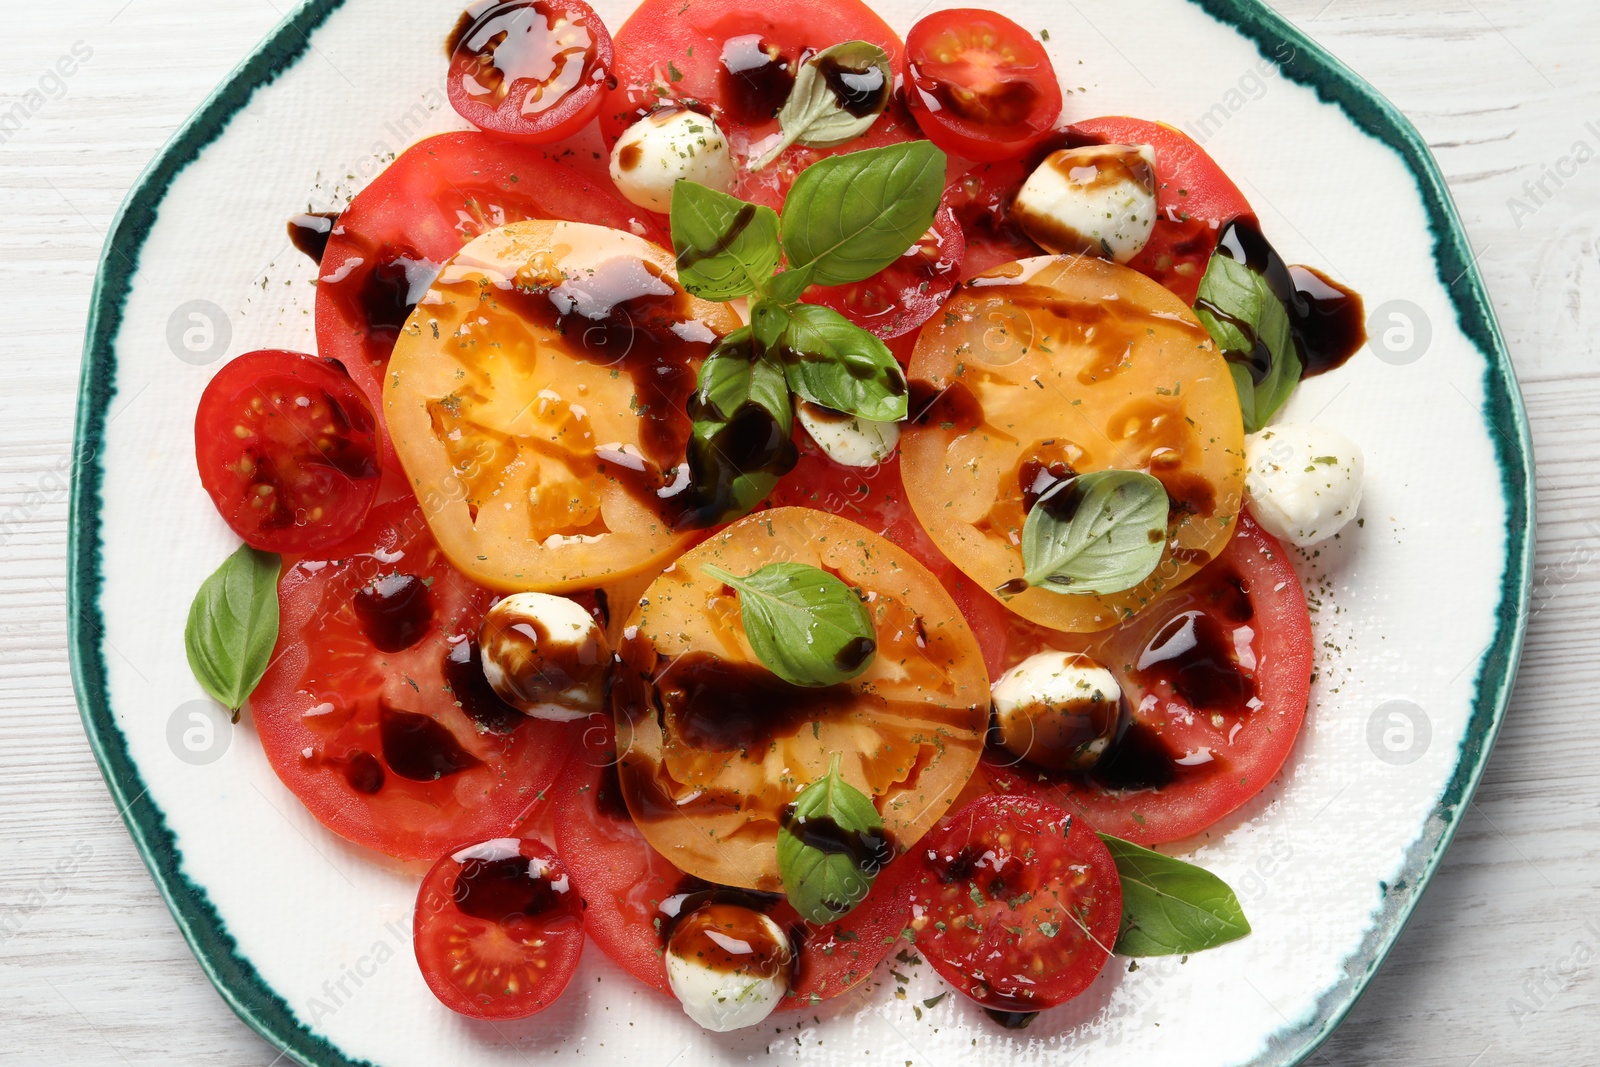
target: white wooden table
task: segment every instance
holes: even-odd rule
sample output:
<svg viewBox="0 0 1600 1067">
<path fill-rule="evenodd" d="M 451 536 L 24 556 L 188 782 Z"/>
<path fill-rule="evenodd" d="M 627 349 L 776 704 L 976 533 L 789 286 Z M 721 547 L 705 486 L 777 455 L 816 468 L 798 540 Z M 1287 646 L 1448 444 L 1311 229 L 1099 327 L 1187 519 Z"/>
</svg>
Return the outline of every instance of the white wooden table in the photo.
<svg viewBox="0 0 1600 1067">
<path fill-rule="evenodd" d="M 1273 0 L 1275 5 L 1392 98 L 1432 144 L 1459 203 L 1518 368 L 1540 464 L 1537 599 L 1513 709 L 1481 789 L 1443 868 L 1370 992 L 1314 1063 L 1456 1067 L 1505 1064 L 1600 1065 L 1600 737 L 1593 686 L 1600 680 L 1600 615 L 1590 600 L 1600 589 L 1600 169 L 1600 65 L 1600 4 L 1582 0 Z M 65 587 L 66 485 L 84 318 L 103 236 L 133 179 L 181 121 L 279 19 L 290 0 L 82 0 L 75 4 L 6 0 L 0 112 L 35 89 L 44 99 L 18 132 L 0 132 L 0 299 L 4 374 L 0 381 L 0 1065 L 268 1065 L 278 1054 L 237 1021 L 203 978 L 157 894 L 105 790 L 78 722 L 67 665 Z M 76 45 L 80 60 L 69 78 L 51 74 Z M 1463 486 L 1461 508 L 1473 507 L 1474 490 Z"/>
</svg>

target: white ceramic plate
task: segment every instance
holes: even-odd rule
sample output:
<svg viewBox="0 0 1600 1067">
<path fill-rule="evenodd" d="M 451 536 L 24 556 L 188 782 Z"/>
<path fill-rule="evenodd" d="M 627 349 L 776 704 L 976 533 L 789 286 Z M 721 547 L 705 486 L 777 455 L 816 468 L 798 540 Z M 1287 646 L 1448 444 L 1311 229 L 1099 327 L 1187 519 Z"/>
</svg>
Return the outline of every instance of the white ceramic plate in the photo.
<svg viewBox="0 0 1600 1067">
<path fill-rule="evenodd" d="M 1257 799 L 1193 846 L 1193 858 L 1237 887 L 1255 931 L 1248 939 L 1186 960 L 1149 960 L 1134 974 L 1118 958 L 1085 995 L 1018 1032 L 1002 1031 L 957 996 L 923 1008 L 943 987 L 926 965 L 885 964 L 868 988 L 816 1011 L 727 1036 L 702 1033 L 669 1001 L 641 988 L 591 947 L 568 994 L 525 1024 L 495 1026 L 458 1019 L 430 996 L 413 962 L 408 932 L 417 877 L 325 832 L 273 776 L 249 723 L 182 738 L 206 704 L 184 661 L 182 634 L 190 594 L 235 545 L 195 478 L 190 427 L 200 391 L 226 358 L 260 346 L 313 350 L 311 265 L 287 247 L 282 220 L 295 209 L 336 206 L 418 136 L 461 125 L 444 100 L 441 42 L 453 12 L 435 0 L 311 0 L 286 21 L 178 134 L 130 195 L 107 246 L 87 338 L 72 535 L 73 664 L 86 729 L 136 842 L 206 973 L 245 1020 L 301 1063 L 436 1067 L 543 1062 L 545 1057 L 637 1065 L 739 1063 L 764 1055 L 810 1063 L 928 1064 L 1279 1065 L 1302 1062 L 1346 1013 L 1389 948 L 1449 839 L 1481 771 L 1513 682 L 1530 566 L 1532 506 L 1529 439 L 1512 370 L 1442 179 L 1417 134 L 1382 98 L 1286 23 L 1250 0 L 998 0 L 1001 9 L 1031 29 L 1047 29 L 1072 119 L 1119 112 L 1165 120 L 1197 136 L 1245 191 L 1286 258 L 1317 265 L 1366 296 L 1377 341 L 1341 371 L 1306 383 L 1281 418 L 1327 421 L 1363 445 L 1369 473 L 1363 525 L 1300 564 L 1315 614 L 1318 672 L 1306 728 L 1284 774 Z M 922 13 L 914 0 L 883 0 L 880 13 L 903 32 Z M 631 0 L 598 3 L 610 26 L 620 25 Z"/>
</svg>

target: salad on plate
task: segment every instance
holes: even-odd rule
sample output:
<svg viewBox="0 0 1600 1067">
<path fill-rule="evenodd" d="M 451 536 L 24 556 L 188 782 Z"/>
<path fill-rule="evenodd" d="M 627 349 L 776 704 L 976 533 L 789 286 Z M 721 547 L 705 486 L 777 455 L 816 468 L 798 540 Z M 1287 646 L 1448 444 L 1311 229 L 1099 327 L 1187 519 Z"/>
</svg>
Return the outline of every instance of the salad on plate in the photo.
<svg viewBox="0 0 1600 1067">
<path fill-rule="evenodd" d="M 526 1018 L 569 992 L 586 941 L 709 1031 L 744 1028 L 858 988 L 899 945 L 1006 1027 L 1021 1027 L 1094 984 L 1113 956 L 1189 955 L 1248 936 L 1249 921 L 1226 883 L 1155 846 L 1187 847 L 1267 787 L 1288 759 L 1308 707 L 1313 631 L 1293 554 L 1360 520 L 1362 451 L 1332 428 L 1272 421 L 1303 377 L 1335 371 L 1365 342 L 1361 297 L 1275 251 L 1239 188 L 1191 138 L 1158 120 L 1077 115 L 1040 38 L 993 10 L 927 14 L 902 37 L 858 0 L 646 0 L 613 34 L 582 0 L 483 0 L 446 30 L 449 102 L 470 127 L 416 142 L 335 214 L 293 215 L 289 234 L 318 264 L 315 354 L 263 349 L 232 359 L 206 386 L 194 423 L 199 480 L 242 545 L 197 592 L 185 636 L 190 665 L 207 692 L 250 720 L 277 777 L 330 832 L 422 871 L 414 918 L 416 964 L 444 1008 L 483 1020 Z"/>
</svg>

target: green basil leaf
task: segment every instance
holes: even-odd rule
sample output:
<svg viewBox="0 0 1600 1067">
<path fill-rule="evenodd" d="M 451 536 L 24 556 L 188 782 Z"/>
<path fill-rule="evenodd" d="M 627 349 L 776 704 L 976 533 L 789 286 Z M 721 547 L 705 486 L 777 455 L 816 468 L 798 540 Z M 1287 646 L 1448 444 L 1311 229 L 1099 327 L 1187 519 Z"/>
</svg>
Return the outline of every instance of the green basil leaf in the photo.
<svg viewBox="0 0 1600 1067">
<path fill-rule="evenodd" d="M 763 297 L 754 302 L 751 307 L 751 328 L 757 343 L 766 351 L 778 350 L 791 322 L 791 316 L 789 308 L 775 300 Z"/>
<path fill-rule="evenodd" d="M 778 304 L 785 305 L 793 304 L 812 283 L 814 271 L 811 267 L 793 267 L 772 276 L 764 287 L 765 294 Z"/>
<path fill-rule="evenodd" d="M 753 293 L 769 279 L 781 261 L 778 215 L 770 208 L 751 204 L 686 179 L 675 184 L 671 198 L 670 220 L 679 281 L 688 291 L 707 300 L 724 301 Z"/>
<path fill-rule="evenodd" d="M 867 670 L 876 651 L 876 636 L 871 617 L 858 595 L 839 578 L 816 567 L 797 563 L 772 563 L 743 578 L 711 565 L 702 565 L 701 571 L 731 586 L 738 593 L 744 632 L 759 661 L 781 679 L 798 686 L 817 687 L 843 683 Z"/>
<path fill-rule="evenodd" d="M 817 924 L 831 923 L 851 911 L 867 896 L 879 871 L 894 857 L 893 849 L 883 831 L 882 819 L 869 798 L 842 778 L 839 772 L 840 757 L 835 753 L 828 775 L 805 787 L 783 813 L 777 843 L 780 874 L 788 900 L 801 916 Z"/>
<path fill-rule="evenodd" d="M 1165 545 L 1169 502 L 1162 482 L 1147 473 L 1107 469 L 1064 481 L 1041 498 L 1027 514 L 1021 544 L 1027 584 L 1066 594 L 1109 594 L 1134 587 L 1155 569 Z"/>
<path fill-rule="evenodd" d="M 734 417 L 746 404 L 758 404 L 774 416 L 787 434 L 792 428 L 792 414 L 788 389 L 782 367 L 772 359 L 762 357 L 749 342 L 751 331 L 748 326 L 726 337 L 703 362 L 698 375 L 695 397 L 696 422 L 719 425 Z"/>
<path fill-rule="evenodd" d="M 702 487 L 708 495 L 698 505 L 697 529 L 742 517 L 762 502 L 793 465 L 793 410 L 782 368 L 754 342 L 751 328 L 745 327 L 724 338 L 702 364 L 690 406 L 692 422 L 687 451 L 691 486 Z M 751 427 L 774 426 L 784 448 L 771 466 L 728 471 L 731 458 L 742 454 L 732 443 L 748 435 Z"/>
<path fill-rule="evenodd" d="M 752 171 L 767 166 L 793 143 L 814 147 L 836 147 L 860 136 L 870 128 L 888 103 L 893 77 L 887 54 L 881 47 L 858 39 L 832 46 L 811 57 L 801 67 L 779 115 L 781 138 L 749 164 Z"/>
<path fill-rule="evenodd" d="M 1196 314 L 1228 360 L 1238 393 L 1246 432 L 1254 433 L 1264 427 L 1298 385 L 1304 367 L 1295 346 L 1287 311 L 1262 275 L 1220 251 L 1213 254 L 1199 288 L 1195 306 Z M 1260 383 L 1255 382 L 1251 368 L 1258 342 L 1264 346 L 1269 366 Z"/>
<path fill-rule="evenodd" d="M 946 156 L 929 142 L 920 140 L 828 157 L 804 169 L 787 195 L 781 218 L 782 240 L 791 269 L 810 267 L 814 284 L 835 285 L 865 280 L 900 258 L 931 226 L 944 190 Z"/>
<path fill-rule="evenodd" d="M 783 344 L 785 370 L 790 388 L 807 401 L 873 421 L 894 422 L 908 417 L 908 391 L 904 372 L 882 341 L 831 309 L 800 303 L 789 310 L 790 321 Z"/>
<path fill-rule="evenodd" d="M 1219 946 L 1248 935 L 1252 930 L 1232 889 L 1217 876 L 1194 865 L 1105 834 L 1099 835 L 1113 855 L 1121 880 L 1123 900 L 1122 928 L 1113 950 L 1122 955 L 1136 957 L 1187 954 Z"/>
<path fill-rule="evenodd" d="M 201 586 L 191 605 L 185 630 L 185 650 L 192 672 L 207 693 L 237 713 L 266 670 L 278 635 L 279 609 L 277 590 L 280 557 L 244 545 L 228 558 Z"/>
</svg>

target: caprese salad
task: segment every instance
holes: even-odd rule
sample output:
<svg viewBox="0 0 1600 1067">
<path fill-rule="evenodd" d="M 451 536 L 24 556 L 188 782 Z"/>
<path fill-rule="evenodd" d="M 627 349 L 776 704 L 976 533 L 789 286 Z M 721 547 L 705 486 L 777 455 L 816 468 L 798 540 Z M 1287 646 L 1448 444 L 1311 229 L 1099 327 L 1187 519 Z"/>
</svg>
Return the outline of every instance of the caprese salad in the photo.
<svg viewBox="0 0 1600 1067">
<path fill-rule="evenodd" d="M 1361 501 L 1362 452 L 1332 428 L 1271 421 L 1302 378 L 1336 369 L 1363 343 L 1360 297 L 1275 253 L 1242 193 L 1195 142 L 1156 120 L 1063 113 L 1063 92 L 1042 39 L 992 10 L 940 10 L 899 35 L 859 0 L 647 0 L 613 35 L 583 0 L 484 0 L 464 12 L 448 39 L 449 101 L 472 128 L 421 139 L 336 214 L 294 216 L 294 242 L 317 262 L 316 355 L 261 350 L 232 359 L 205 388 L 194 426 L 199 480 L 243 545 L 199 590 L 185 637 L 199 683 L 252 724 L 278 777 L 330 831 L 380 854 L 426 864 L 414 918 L 416 961 L 443 1006 L 496 1020 L 538 1013 L 566 990 L 587 940 L 708 1030 L 731 1030 L 850 991 L 902 942 L 1004 1025 L 1017 1027 L 1086 990 L 1112 957 L 1196 953 L 1250 933 L 1226 884 L 1153 846 L 1195 838 L 1265 788 L 1287 759 L 1308 706 L 1312 627 L 1289 550 L 1339 535 Z"/>
</svg>

